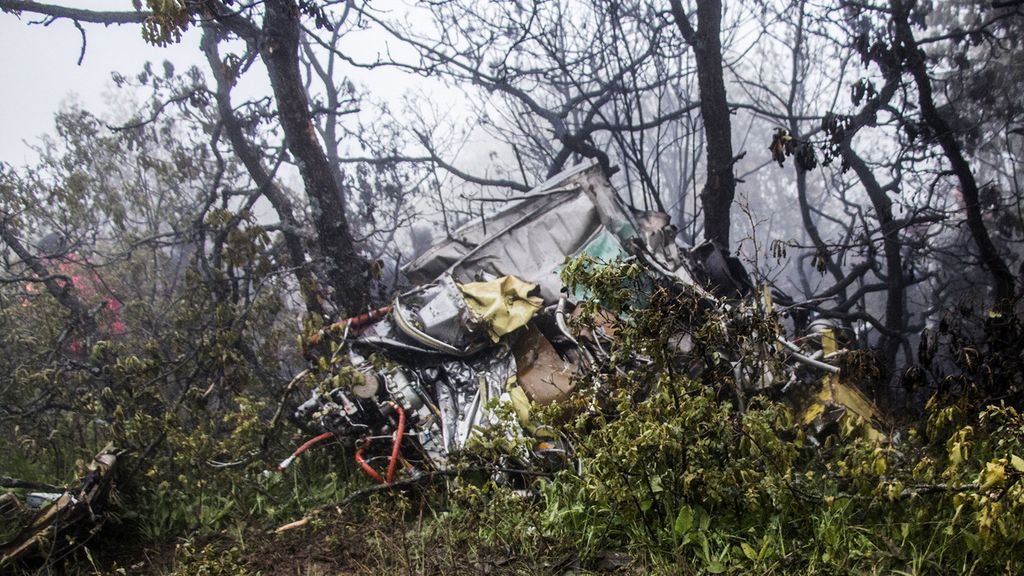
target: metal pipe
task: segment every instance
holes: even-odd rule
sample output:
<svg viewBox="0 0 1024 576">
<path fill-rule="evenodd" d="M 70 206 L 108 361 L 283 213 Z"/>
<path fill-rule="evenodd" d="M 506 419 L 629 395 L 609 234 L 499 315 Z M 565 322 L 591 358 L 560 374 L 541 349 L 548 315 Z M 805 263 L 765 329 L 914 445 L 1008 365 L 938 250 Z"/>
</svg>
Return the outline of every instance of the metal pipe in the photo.
<svg viewBox="0 0 1024 576">
<path fill-rule="evenodd" d="M 797 346 L 789 342 L 780 336 L 776 336 L 776 340 L 785 346 L 789 350 L 792 357 L 798 361 L 807 365 L 835 374 L 839 374 L 840 370 L 838 367 L 816 360 L 805 355 L 802 352 Z"/>
</svg>

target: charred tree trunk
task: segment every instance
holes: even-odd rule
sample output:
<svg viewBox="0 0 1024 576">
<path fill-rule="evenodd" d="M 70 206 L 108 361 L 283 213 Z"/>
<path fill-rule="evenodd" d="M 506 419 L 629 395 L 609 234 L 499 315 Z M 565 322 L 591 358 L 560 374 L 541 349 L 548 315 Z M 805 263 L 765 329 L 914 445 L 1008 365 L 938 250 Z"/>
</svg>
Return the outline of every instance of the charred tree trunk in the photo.
<svg viewBox="0 0 1024 576">
<path fill-rule="evenodd" d="M 730 245 L 730 212 L 735 193 L 736 183 L 733 167 L 735 162 L 731 139 L 731 120 L 724 80 L 721 41 L 720 37 L 722 6 L 721 0 L 697 0 L 697 30 L 693 28 L 679 0 L 671 0 L 672 13 L 683 37 L 694 51 L 697 67 L 701 114 L 703 118 L 707 149 L 707 179 L 701 194 L 701 198 L 704 215 L 704 237 L 727 250 Z"/>
</svg>

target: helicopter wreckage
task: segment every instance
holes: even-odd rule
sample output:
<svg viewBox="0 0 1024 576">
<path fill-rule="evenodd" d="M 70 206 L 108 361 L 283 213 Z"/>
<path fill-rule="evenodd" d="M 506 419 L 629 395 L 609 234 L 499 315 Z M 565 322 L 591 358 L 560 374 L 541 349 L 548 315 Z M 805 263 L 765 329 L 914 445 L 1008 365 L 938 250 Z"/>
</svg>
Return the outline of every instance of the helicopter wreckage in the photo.
<svg viewBox="0 0 1024 576">
<path fill-rule="evenodd" d="M 317 435 L 279 465 L 282 470 L 313 444 L 333 437 L 351 444 L 360 469 L 380 484 L 393 483 L 399 473 L 410 476 L 446 469 L 481 434 L 500 429 L 519 449 L 507 456 L 512 467 L 550 469 L 574 464 L 571 444 L 565 439 L 532 419 L 531 409 L 567 400 L 574 392 L 580 375 L 606 364 L 614 326 L 577 333 L 569 328 L 577 297 L 563 286 L 559 273 L 568 260 L 584 254 L 599 262 L 636 261 L 659 280 L 687 290 L 712 308 L 754 298 L 756 292 L 741 262 L 707 242 L 688 250 L 676 245 L 676 230 L 663 212 L 635 213 L 624 205 L 597 164 L 588 164 L 555 175 L 499 214 L 463 226 L 403 268 L 407 277 L 416 287 L 396 297 L 390 306 L 333 324 L 314 334 L 311 343 L 340 336 L 344 345 L 334 345 L 334 357 L 344 356 L 345 377 L 317 387 L 293 415 L 293 421 Z M 737 402 L 743 394 L 770 389 L 786 393 L 801 390 L 793 404 L 811 436 L 824 435 L 849 414 L 869 423 L 872 435 L 882 437 L 876 408 L 853 386 L 840 381 L 838 367 L 829 361 L 837 355 L 834 333 L 826 322 L 816 322 L 798 345 L 780 336 L 771 344 L 786 357 L 787 380 L 780 381 L 734 357 Z M 761 297 L 771 307 L 771 295 L 766 291 Z M 684 333 L 679 351 L 686 354 Z"/>
</svg>

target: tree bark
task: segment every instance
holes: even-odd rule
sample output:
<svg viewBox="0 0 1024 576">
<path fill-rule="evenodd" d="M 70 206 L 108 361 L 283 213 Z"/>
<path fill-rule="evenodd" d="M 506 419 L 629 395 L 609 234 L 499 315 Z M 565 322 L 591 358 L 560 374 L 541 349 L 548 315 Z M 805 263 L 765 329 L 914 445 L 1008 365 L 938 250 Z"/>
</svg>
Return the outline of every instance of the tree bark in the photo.
<svg viewBox="0 0 1024 576">
<path fill-rule="evenodd" d="M 328 283 L 334 291 L 333 300 L 349 314 L 362 310 L 369 304 L 369 281 L 367 264 L 356 250 L 347 219 L 343 193 L 335 179 L 325 153 L 317 137 L 299 66 L 300 12 L 294 0 L 267 0 L 264 5 L 265 10 L 260 48 L 260 54 L 267 68 L 287 146 L 298 165 L 312 212 Z"/>
<path fill-rule="evenodd" d="M 216 82 L 216 99 L 221 123 L 235 153 L 263 195 L 277 212 L 282 224 L 282 232 L 289 261 L 297 281 L 307 310 L 310 314 L 322 317 L 324 313 L 315 279 L 309 270 L 301 237 L 298 232 L 300 225 L 295 216 L 292 202 L 288 196 L 277 184 L 264 166 L 259 154 L 244 134 L 231 102 L 231 81 L 226 77 L 217 45 L 217 32 L 208 23 L 204 28 L 202 46 Z"/>
<path fill-rule="evenodd" d="M 894 220 L 892 212 L 892 202 L 870 168 L 862 158 L 853 151 L 850 137 L 842 142 L 842 153 L 844 162 L 854 170 L 868 195 L 876 214 L 883 236 L 883 252 L 886 263 L 886 308 L 885 327 L 893 333 L 902 335 L 905 330 L 904 295 L 905 288 L 899 232 L 900 226 Z M 894 366 L 902 337 L 883 334 L 880 345 L 886 366 Z"/>
<path fill-rule="evenodd" d="M 979 198 L 979 188 L 969 163 L 966 159 L 952 129 L 935 104 L 931 80 L 928 74 L 923 51 L 918 45 L 911 28 L 909 12 L 913 2 L 906 4 L 901 0 L 890 0 L 897 47 L 901 51 L 905 66 L 910 73 L 917 88 L 919 105 L 923 119 L 932 131 L 960 184 L 960 191 L 964 200 L 967 226 L 978 249 L 983 267 L 988 270 L 992 277 L 994 296 L 998 307 L 1014 296 L 1015 280 L 1005 261 L 992 241 L 983 219 Z"/>
<path fill-rule="evenodd" d="M 63 18 L 77 22 L 94 23 L 108 25 L 133 24 L 141 24 L 151 17 L 152 13 L 148 11 L 100 11 L 61 6 L 41 3 L 29 0 L 0 0 L 0 10 L 18 12 L 29 12 L 43 15 L 53 18 Z"/>
<path fill-rule="evenodd" d="M 697 0 L 697 30 L 693 28 L 679 0 L 671 0 L 672 13 L 684 39 L 694 51 L 697 67 L 701 114 L 703 118 L 707 149 L 707 179 L 701 194 L 701 200 L 704 213 L 704 237 L 725 249 L 730 249 L 730 212 L 735 193 L 736 183 L 733 167 L 735 162 L 731 139 L 731 120 L 724 80 L 721 41 L 720 37 L 722 6 L 721 0 Z"/>
</svg>

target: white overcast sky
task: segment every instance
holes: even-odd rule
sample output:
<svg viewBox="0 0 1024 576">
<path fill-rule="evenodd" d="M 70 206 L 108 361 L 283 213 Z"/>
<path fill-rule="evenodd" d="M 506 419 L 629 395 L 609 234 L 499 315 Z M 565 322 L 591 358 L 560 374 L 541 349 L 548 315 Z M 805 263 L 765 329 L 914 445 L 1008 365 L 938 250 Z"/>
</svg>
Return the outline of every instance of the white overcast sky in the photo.
<svg viewBox="0 0 1024 576">
<path fill-rule="evenodd" d="M 199 50 L 199 31 L 190 30 L 180 44 L 162 48 L 148 45 L 142 39 L 137 25 L 115 26 L 85 25 L 88 43 L 82 65 L 77 63 L 82 45 L 80 33 L 70 21 L 59 20 L 48 26 L 28 24 L 40 17 L 24 14 L 20 18 L 0 12 L 0 160 L 17 166 L 34 158 L 30 145 L 42 135 L 53 131 L 53 115 L 66 102 L 75 102 L 104 117 L 109 111 L 108 97 L 112 88 L 111 71 L 134 76 L 148 60 L 156 64 L 168 59 L 179 71 L 196 64 L 205 70 L 205 61 Z M 356 82 L 371 86 L 374 97 L 383 98 L 397 105 L 402 95 L 411 90 L 428 90 L 452 115 L 459 116 L 458 91 L 439 87 L 435 81 L 385 68 L 371 71 L 357 70 L 347 72 Z M 352 56 L 368 61 L 387 48 L 386 40 L 370 32 L 361 32 L 358 37 L 344 39 L 342 49 Z M 48 0 L 48 3 L 98 10 L 133 10 L 131 0 Z M 236 101 L 243 96 L 270 92 L 263 71 L 257 63 L 236 90 Z M 469 146 L 459 160 L 473 162 L 467 156 L 485 155 L 479 146 Z M 394 9 L 404 12 L 403 3 L 395 1 Z"/>
<path fill-rule="evenodd" d="M 170 61 L 180 70 L 201 62 L 194 31 L 183 45 L 159 48 L 148 45 L 142 40 L 138 26 L 111 27 L 87 26 L 87 50 L 81 66 L 77 65 L 81 47 L 81 35 L 71 22 L 61 20 L 46 26 L 27 24 L 39 18 L 23 13 L 20 20 L 12 15 L 0 13 L 0 78 L 0 159 L 15 164 L 22 164 L 33 156 L 28 145 L 44 133 L 52 132 L 54 114 L 67 99 L 77 100 L 90 110 L 105 110 L 105 95 L 111 85 L 111 71 L 136 74 L 147 60 L 155 62 Z M 127 0 L 69 0 L 55 3 L 93 9 L 131 10 L 131 2 Z"/>
</svg>

